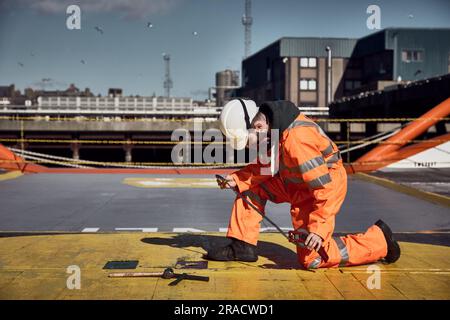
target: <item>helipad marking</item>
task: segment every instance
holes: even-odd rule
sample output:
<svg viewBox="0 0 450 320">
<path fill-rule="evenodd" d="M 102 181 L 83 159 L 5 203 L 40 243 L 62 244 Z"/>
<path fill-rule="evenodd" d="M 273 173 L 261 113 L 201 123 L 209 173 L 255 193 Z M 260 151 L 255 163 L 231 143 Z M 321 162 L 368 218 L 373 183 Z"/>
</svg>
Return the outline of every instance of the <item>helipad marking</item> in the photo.
<svg viewBox="0 0 450 320">
<path fill-rule="evenodd" d="M 450 247 L 401 242 L 403 256 L 394 264 L 386 265 L 377 263 L 381 270 L 381 290 L 371 290 L 366 286 L 369 275 L 366 266 L 325 269 L 320 269 L 313 273 L 301 270 L 292 254 L 294 248 L 279 234 L 262 234 L 260 240 L 276 245 L 274 253 L 261 255 L 256 263 L 209 261 L 208 270 L 192 270 L 187 273 L 210 276 L 212 281 L 199 283 L 192 281 L 181 282 L 181 290 L 175 290 L 164 279 L 148 278 L 144 286 L 141 281 L 108 278 L 99 265 L 115 257 L 124 258 L 132 252 L 132 258 L 139 257 L 142 271 L 156 272 L 185 256 L 190 261 L 201 261 L 205 251 L 202 242 L 194 241 L 190 238 L 178 238 L 176 234 L 160 233 L 157 238 L 144 242 L 142 234 L 137 232 L 125 234 L 114 233 L 96 234 L 61 234 L 56 241 L 53 235 L 40 235 L 0 237 L 0 256 L 5 256 L 0 274 L 1 296 L 8 299 L 85 299 L 132 299 L 181 300 L 185 299 L 206 300 L 214 298 L 226 300 L 234 299 L 243 300 L 283 299 L 288 300 L 317 299 L 384 299 L 428 299 L 449 300 L 450 268 L 448 259 Z M 61 290 L 69 275 L 61 271 L 61 266 L 72 265 L 78 261 L 92 261 L 82 268 L 82 284 L 82 290 Z M 299 290 L 292 290 L 293 282 Z M 221 236 L 211 232 L 210 236 Z"/>
<path fill-rule="evenodd" d="M 82 231 L 82 232 L 89 233 L 97 232 L 100 228 L 84 228 Z"/>
<path fill-rule="evenodd" d="M 129 185 L 142 188 L 218 188 L 216 180 L 212 178 L 125 178 L 122 182 Z"/>
<path fill-rule="evenodd" d="M 151 232 L 158 232 L 158 228 L 115 228 L 116 231 L 134 231 Z"/>
<path fill-rule="evenodd" d="M 203 230 L 192 228 L 173 228 L 173 232 L 182 233 L 192 232 L 199 233 L 206 232 Z"/>
<path fill-rule="evenodd" d="M 23 175 L 22 172 L 18 171 L 10 171 L 12 172 L 1 173 L 0 176 L 0 181 L 11 180 L 9 179 L 14 179 Z"/>
</svg>

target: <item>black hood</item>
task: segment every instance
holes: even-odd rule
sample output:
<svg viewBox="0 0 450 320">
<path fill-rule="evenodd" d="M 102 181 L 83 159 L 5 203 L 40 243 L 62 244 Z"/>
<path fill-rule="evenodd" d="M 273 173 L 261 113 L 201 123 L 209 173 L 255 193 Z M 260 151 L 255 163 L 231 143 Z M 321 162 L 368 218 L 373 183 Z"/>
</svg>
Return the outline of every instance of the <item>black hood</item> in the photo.
<svg viewBox="0 0 450 320">
<path fill-rule="evenodd" d="M 301 111 L 290 101 L 280 100 L 278 101 L 267 101 L 262 103 L 259 108 L 259 111 L 263 113 L 267 117 L 271 129 L 279 129 L 280 136 L 299 115 Z"/>
</svg>

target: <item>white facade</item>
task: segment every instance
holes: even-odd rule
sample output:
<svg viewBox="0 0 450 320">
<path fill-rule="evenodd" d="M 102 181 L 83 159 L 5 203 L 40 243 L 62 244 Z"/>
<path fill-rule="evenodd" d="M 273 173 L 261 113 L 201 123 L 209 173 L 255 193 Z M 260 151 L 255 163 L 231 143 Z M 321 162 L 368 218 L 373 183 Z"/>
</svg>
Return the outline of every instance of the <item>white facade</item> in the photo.
<svg viewBox="0 0 450 320">
<path fill-rule="evenodd" d="M 154 97 L 69 97 L 51 96 L 49 97 L 39 97 L 37 100 L 37 106 L 38 110 L 52 110 L 56 109 L 63 110 L 98 111 L 157 111 L 192 110 L 193 106 L 193 98 L 176 98 Z"/>
<path fill-rule="evenodd" d="M 446 142 L 444 143 L 416 154 L 412 156 L 389 165 L 381 170 L 398 169 L 428 168 L 450 168 L 450 142 Z"/>
</svg>

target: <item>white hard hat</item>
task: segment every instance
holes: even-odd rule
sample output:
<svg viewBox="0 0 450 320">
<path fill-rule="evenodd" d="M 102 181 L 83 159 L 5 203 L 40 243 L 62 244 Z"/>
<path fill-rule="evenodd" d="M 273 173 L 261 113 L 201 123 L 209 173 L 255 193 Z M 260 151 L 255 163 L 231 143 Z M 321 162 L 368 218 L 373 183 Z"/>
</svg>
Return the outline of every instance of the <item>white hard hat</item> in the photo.
<svg viewBox="0 0 450 320">
<path fill-rule="evenodd" d="M 258 107 L 254 101 L 245 99 L 235 99 L 228 102 L 224 107 L 220 115 L 220 129 L 225 136 L 229 139 L 232 147 L 237 150 L 241 150 L 246 146 L 248 138 L 248 130 L 253 119 L 258 111 Z"/>
</svg>

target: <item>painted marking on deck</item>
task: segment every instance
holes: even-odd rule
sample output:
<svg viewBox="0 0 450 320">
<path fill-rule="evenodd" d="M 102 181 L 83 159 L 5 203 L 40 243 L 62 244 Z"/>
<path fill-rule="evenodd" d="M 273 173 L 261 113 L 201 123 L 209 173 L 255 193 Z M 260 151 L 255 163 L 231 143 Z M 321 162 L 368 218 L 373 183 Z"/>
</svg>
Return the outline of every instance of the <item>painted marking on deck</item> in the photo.
<svg viewBox="0 0 450 320">
<path fill-rule="evenodd" d="M 18 171 L 10 171 L 12 172 L 8 172 L 0 174 L 0 181 L 4 181 L 14 179 L 19 177 L 23 175 L 22 172 Z"/>
<path fill-rule="evenodd" d="M 396 299 L 428 299 L 449 300 L 450 270 L 448 259 L 450 247 L 400 242 L 404 255 L 394 264 L 385 265 L 377 262 L 382 272 L 382 290 L 370 290 L 366 285 L 369 275 L 365 266 L 325 269 L 318 269 L 313 273 L 299 269 L 290 244 L 279 234 L 261 234 L 260 243 L 268 242 L 280 249 L 269 255 L 261 255 L 256 263 L 210 261 L 208 265 L 209 270 L 196 270 L 197 274 L 212 276 L 213 281 L 201 283 L 186 280 L 181 290 L 175 290 L 157 278 L 148 278 L 143 286 L 141 281 L 125 281 L 108 278 L 98 266 L 122 253 L 140 258 L 143 271 L 160 271 L 162 266 L 170 265 L 185 254 L 189 247 L 189 261 L 200 261 L 204 255 L 203 243 L 184 237 L 179 238 L 175 234 L 161 233 L 157 237 L 142 241 L 143 235 L 137 232 L 125 234 L 112 233 L 98 234 L 61 234 L 56 241 L 53 235 L 20 236 L 0 237 L 0 256 L 8 256 L 3 262 L 0 278 L 2 298 L 13 299 L 85 299 L 139 299 L 172 300 L 185 299 L 206 300 L 213 298 L 228 300 L 232 299 L 245 300 L 283 299 L 287 300 L 318 299 L 322 300 L 333 299 Z M 78 261 L 93 261 L 82 269 L 82 277 L 96 281 L 82 281 L 82 290 L 62 290 L 68 275 L 60 269 Z M 293 283 L 299 290 L 292 290 Z M 220 236 L 217 232 L 210 236 Z M 287 261 L 294 264 L 283 265 Z M 268 270 L 267 265 L 274 267 Z M 245 278 L 245 286 L 241 285 Z M 175 243 L 180 245 L 170 246 Z"/>
<path fill-rule="evenodd" d="M 122 182 L 129 185 L 142 188 L 218 188 L 216 180 L 211 178 L 125 178 Z"/>
<path fill-rule="evenodd" d="M 133 231 L 150 232 L 158 232 L 158 228 L 115 228 L 116 231 Z"/>
<path fill-rule="evenodd" d="M 173 232 L 182 233 L 186 233 L 190 232 L 197 233 L 201 233 L 206 232 L 206 231 L 198 229 L 192 228 L 173 228 Z"/>
<path fill-rule="evenodd" d="M 92 233 L 99 232 L 97 231 L 101 228 L 94 228 L 90 227 L 92 228 L 84 228 L 82 231 L 82 232 L 87 233 Z"/>
<path fill-rule="evenodd" d="M 228 232 L 228 228 L 219 228 L 219 232 L 223 233 L 224 232 Z"/>
</svg>

